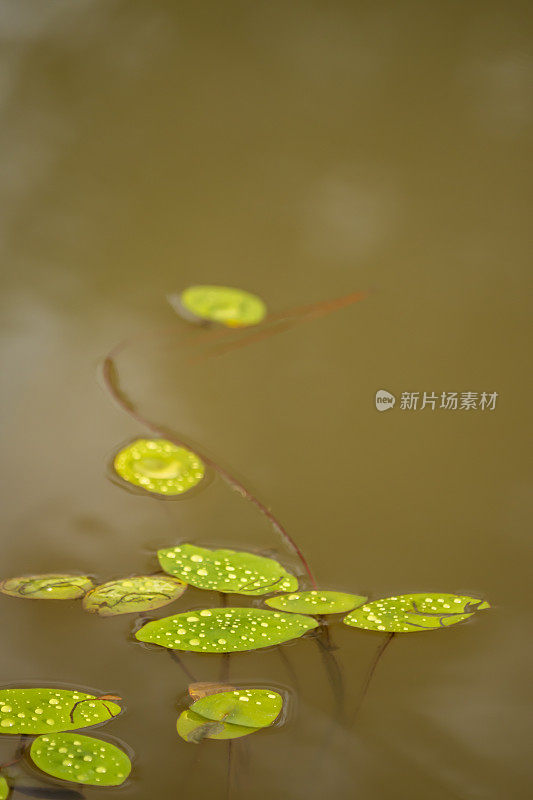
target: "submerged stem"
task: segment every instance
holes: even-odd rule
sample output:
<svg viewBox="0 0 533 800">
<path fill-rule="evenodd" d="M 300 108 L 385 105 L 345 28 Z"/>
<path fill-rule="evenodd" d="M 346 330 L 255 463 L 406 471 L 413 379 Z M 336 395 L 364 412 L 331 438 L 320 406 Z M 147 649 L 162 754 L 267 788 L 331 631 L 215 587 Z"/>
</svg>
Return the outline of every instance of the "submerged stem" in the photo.
<svg viewBox="0 0 533 800">
<path fill-rule="evenodd" d="M 196 683 L 197 679 L 194 675 L 189 669 L 181 658 L 176 650 L 171 649 L 167 649 L 167 651 L 172 660 L 176 662 L 179 666 L 187 678 L 192 682 Z"/>
<path fill-rule="evenodd" d="M 384 640 L 377 649 L 358 698 L 350 723 L 352 725 L 354 724 L 369 689 L 371 681 L 378 665 L 385 652 L 385 651 L 395 635 L 394 632 L 390 632 L 386 636 Z"/>
<path fill-rule="evenodd" d="M 322 623 L 314 638 L 318 646 L 327 675 L 332 692 L 335 704 L 336 712 L 339 723 L 343 724 L 345 717 L 345 699 L 344 680 L 340 666 L 333 652 L 338 648 L 334 644 L 328 628 L 322 618 Z"/>
</svg>

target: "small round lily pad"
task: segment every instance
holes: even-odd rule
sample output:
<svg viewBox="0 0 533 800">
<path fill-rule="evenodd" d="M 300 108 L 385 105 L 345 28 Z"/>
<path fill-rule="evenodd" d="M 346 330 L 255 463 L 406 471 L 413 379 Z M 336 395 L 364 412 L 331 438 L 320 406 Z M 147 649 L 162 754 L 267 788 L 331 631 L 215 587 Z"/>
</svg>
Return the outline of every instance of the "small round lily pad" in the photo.
<svg viewBox="0 0 533 800">
<path fill-rule="evenodd" d="M 126 753 L 113 744 L 107 741 L 74 733 L 59 733 L 37 737 L 32 744 L 29 754 L 36 766 L 44 772 L 56 778 L 81 784 L 96 786 L 117 786 L 123 784 L 131 771 L 131 761 Z"/>
<path fill-rule="evenodd" d="M 149 492 L 169 496 L 181 495 L 199 484 L 205 473 L 205 466 L 199 457 L 193 452 L 184 447 L 180 447 L 165 439 L 158 438 L 154 439 L 137 439 L 117 453 L 114 460 L 114 467 L 118 475 L 124 480 Z"/>
<path fill-rule="evenodd" d="M 28 599 L 38 599 L 61 600 L 77 599 L 83 597 L 94 585 L 93 581 L 88 575 L 58 574 L 31 575 L 9 578 L 0 582 L 0 591 L 7 595 Z"/>
<path fill-rule="evenodd" d="M 279 610 L 317 615 L 344 613 L 361 605 L 366 601 L 367 597 L 332 591 L 312 590 L 273 597 L 265 600 L 266 605 Z"/>
<path fill-rule="evenodd" d="M 39 734 L 78 729 L 107 721 L 121 712 L 121 707 L 110 700 L 79 691 L 50 688 L 15 688 L 0 690 L 0 734 Z"/>
<path fill-rule="evenodd" d="M 270 726 L 280 714 L 283 704 L 283 700 L 280 694 L 272 690 L 258 689 L 236 689 L 232 691 L 214 693 L 202 698 L 193 703 L 190 708 L 197 714 L 209 720 L 223 722 L 255 728 L 255 729 Z"/>
<path fill-rule="evenodd" d="M 175 577 L 161 574 L 148 576 L 133 576 L 108 582 L 96 587 L 83 598 L 83 607 L 88 611 L 104 616 L 113 616 L 123 614 L 140 612 L 165 606 L 181 596 L 187 588 L 187 584 Z"/>
<path fill-rule="evenodd" d="M 149 622 L 134 634 L 139 641 L 156 644 L 171 649 L 204 653 L 222 653 L 239 652 L 277 645 L 296 638 L 317 627 L 318 623 L 312 617 L 260 609 L 241 607 L 217 607 L 186 612 Z"/>
<path fill-rule="evenodd" d="M 277 591 L 291 591 L 299 588 L 296 577 L 287 572 L 281 564 L 275 560 L 246 552 L 225 549 L 213 550 L 186 543 L 177 546 L 163 549 L 158 551 L 159 562 L 163 570 L 198 588 L 226 593 L 235 593 L 254 596 L 266 594 Z"/>
<path fill-rule="evenodd" d="M 181 738 L 188 742 L 197 744 L 206 739 L 224 740 L 238 738 L 253 733 L 260 729 L 248 726 L 244 726 L 228 723 L 224 721 L 213 721 L 201 716 L 190 709 L 187 709 L 179 715 L 177 722 L 177 731 Z"/>
<path fill-rule="evenodd" d="M 368 630 L 383 632 L 400 633 L 440 629 L 464 621 L 477 611 L 490 607 L 488 603 L 478 598 L 439 593 L 421 593 L 389 597 L 366 604 L 347 615 L 343 621 L 347 625 Z"/>
<path fill-rule="evenodd" d="M 222 286 L 204 285 L 190 286 L 181 293 L 179 300 L 184 309 L 197 318 L 220 323 L 229 327 L 245 327 L 255 325 L 261 322 L 266 315 L 266 307 L 264 302 L 257 296 L 240 289 Z"/>
</svg>

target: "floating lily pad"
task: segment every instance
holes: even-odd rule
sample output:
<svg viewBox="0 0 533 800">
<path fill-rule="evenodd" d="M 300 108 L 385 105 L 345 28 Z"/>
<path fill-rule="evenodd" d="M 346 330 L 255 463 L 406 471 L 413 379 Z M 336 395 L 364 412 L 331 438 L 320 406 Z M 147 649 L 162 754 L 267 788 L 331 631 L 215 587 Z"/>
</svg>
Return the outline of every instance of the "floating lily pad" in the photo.
<svg viewBox="0 0 533 800">
<path fill-rule="evenodd" d="M 125 752 L 109 742 L 99 739 L 78 734 L 58 733 L 54 735 L 39 736 L 32 744 L 29 754 L 36 766 L 44 772 L 56 778 L 86 785 L 101 786 L 116 786 L 122 784 L 130 774 L 131 764 L 129 757 Z"/>
<path fill-rule="evenodd" d="M 410 594 L 386 598 L 369 603 L 355 610 L 345 617 L 343 621 L 348 625 L 369 630 L 398 633 L 443 628 L 467 619 L 478 610 L 489 608 L 489 604 L 477 598 L 437 593 L 427 593 L 425 594 Z"/>
<path fill-rule="evenodd" d="M 121 712 L 121 707 L 104 696 L 100 699 L 93 695 L 78 691 L 49 688 L 0 689 L 0 734 L 37 734 L 71 730 L 90 726 L 107 721 Z"/>
<path fill-rule="evenodd" d="M 5 777 L 0 775 L 0 800 L 6 800 L 9 794 L 10 790 L 9 786 Z"/>
<path fill-rule="evenodd" d="M 16 597 L 30 599 L 43 599 L 60 600 L 77 599 L 82 597 L 95 585 L 90 577 L 83 575 L 57 574 L 45 574 L 41 575 L 33 575 L 9 578 L 0 582 L 0 591 L 5 594 Z"/>
<path fill-rule="evenodd" d="M 316 615 L 343 613 L 363 604 L 368 598 L 351 594 L 332 591 L 312 590 L 278 596 L 265 600 L 266 605 L 279 610 L 306 613 Z"/>
<path fill-rule="evenodd" d="M 86 595 L 83 601 L 83 605 L 86 610 L 104 616 L 111 616 L 128 613 L 140 612 L 165 606 L 181 596 L 188 585 L 177 578 L 165 575 L 153 575 L 151 576 L 134 576 L 109 582 L 96 587 Z"/>
<path fill-rule="evenodd" d="M 215 693 L 202 698 L 193 703 L 190 709 L 197 714 L 209 720 L 250 727 L 256 729 L 270 726 L 280 714 L 283 703 L 281 695 L 275 691 L 262 689 L 236 689 L 232 691 Z"/>
<path fill-rule="evenodd" d="M 128 482 L 149 492 L 169 496 L 175 496 L 185 493 L 201 482 L 205 473 L 204 464 L 195 453 L 183 447 L 179 447 L 166 439 L 137 439 L 118 453 L 114 460 L 114 467 L 118 475 Z"/>
<path fill-rule="evenodd" d="M 229 327 L 246 327 L 260 323 L 266 315 L 266 307 L 263 301 L 258 297 L 240 289 L 221 286 L 213 286 L 200 285 L 188 287 L 179 296 L 177 305 L 173 298 L 169 298 L 171 303 L 176 310 L 181 311 L 181 307 L 194 317 L 223 324 Z"/>
<path fill-rule="evenodd" d="M 244 726 L 223 722 L 211 721 L 201 716 L 190 709 L 187 709 L 180 714 L 177 721 L 177 731 L 181 738 L 188 742 L 197 744 L 206 739 L 211 739 L 222 740 L 238 738 L 252 733 L 260 729 L 248 726 Z"/>
<path fill-rule="evenodd" d="M 293 614 L 285 614 L 264 609 L 219 607 L 180 614 L 149 622 L 134 634 L 139 641 L 153 643 L 171 649 L 209 653 L 222 653 L 252 650 L 279 644 L 297 638 L 318 625 L 317 621 L 311 617 Z"/>
<path fill-rule="evenodd" d="M 246 552 L 222 549 L 213 550 L 186 543 L 175 547 L 158 550 L 158 558 L 163 570 L 198 588 L 228 593 L 234 593 L 255 596 L 278 591 L 292 591 L 298 588 L 298 581 L 275 560 Z"/>
</svg>

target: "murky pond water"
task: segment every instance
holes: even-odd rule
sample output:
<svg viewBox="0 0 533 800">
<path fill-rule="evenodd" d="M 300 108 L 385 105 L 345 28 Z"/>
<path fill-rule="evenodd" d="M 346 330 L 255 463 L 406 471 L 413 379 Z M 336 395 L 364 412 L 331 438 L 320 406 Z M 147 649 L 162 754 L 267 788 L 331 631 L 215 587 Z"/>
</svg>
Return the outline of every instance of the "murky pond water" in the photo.
<svg viewBox="0 0 533 800">
<path fill-rule="evenodd" d="M 344 692 L 330 660 L 312 635 L 275 649 L 224 656 L 185 653 L 186 668 L 201 682 L 228 675 L 235 684 L 276 686 L 289 696 L 286 724 L 233 743 L 230 793 L 227 743 L 187 744 L 176 736 L 176 716 L 190 680 L 164 650 L 147 649 L 133 639 L 134 615 L 103 619 L 83 612 L 79 601 L 33 602 L 1 596 L 2 634 L 1 684 L 71 687 L 122 696 L 127 712 L 94 733 L 123 741 L 135 754 L 132 778 L 122 789 L 85 789 L 85 797 L 169 798 L 173 796 L 361 800 L 519 800 L 530 797 L 527 721 L 528 524 L 531 518 L 529 431 L 531 385 L 525 348 L 529 327 L 527 242 L 531 121 L 531 12 L 526 3 L 207 3 L 2 0 L 1 183 L 3 474 L 1 576 L 74 570 L 103 580 L 157 570 L 156 550 L 183 540 L 274 555 L 290 570 L 303 571 L 262 514 L 214 474 L 205 489 L 173 502 L 128 493 L 110 480 L 109 459 L 127 440 L 149 433 L 111 401 L 97 367 L 118 341 L 131 341 L 115 358 L 122 387 L 141 415 L 173 430 L 238 476 L 277 515 L 304 552 L 321 586 L 378 598 L 408 592 L 454 592 L 488 598 L 493 609 L 447 631 L 395 637 L 380 661 L 353 727 L 340 725 L 339 706 L 352 713 L 383 635 L 330 624 Z M 211 358 L 211 345 L 197 348 L 190 327 L 178 318 L 165 297 L 197 282 L 241 286 L 263 297 L 272 313 L 366 290 L 366 299 Z M 191 589 L 156 617 L 219 602 L 218 594 Z M 25 763 L 12 773 L 21 785 L 58 786 Z M 451 392 L 476 394 L 477 408 L 439 407 Z M 379 413 L 373 399 L 380 388 L 396 395 L 396 407 Z M 12 759 L 15 737 L 0 736 L 1 762 Z M 494 409 L 480 407 L 482 393 L 497 393 Z M 417 409 L 410 408 L 403 393 L 420 393 Z"/>
</svg>

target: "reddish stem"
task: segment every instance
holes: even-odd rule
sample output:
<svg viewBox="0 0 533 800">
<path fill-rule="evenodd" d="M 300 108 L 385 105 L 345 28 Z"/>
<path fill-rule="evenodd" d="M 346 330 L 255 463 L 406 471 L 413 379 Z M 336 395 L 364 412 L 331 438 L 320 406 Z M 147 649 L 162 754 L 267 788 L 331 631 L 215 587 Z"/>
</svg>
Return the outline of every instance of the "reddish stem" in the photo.
<svg viewBox="0 0 533 800">
<path fill-rule="evenodd" d="M 194 451 L 202 461 L 220 475 L 224 481 L 251 503 L 267 518 L 274 529 L 281 537 L 285 544 L 297 555 L 309 578 L 314 589 L 318 587 L 312 571 L 302 551 L 281 523 L 269 509 L 236 478 L 224 468 L 204 453 L 194 447 Z M 102 365 L 102 376 L 105 387 L 120 408 L 133 419 L 157 435 L 166 438 L 178 447 L 185 447 L 190 449 L 189 445 L 172 432 L 142 416 L 121 391 L 118 385 L 118 372 L 113 358 L 108 354 Z"/>
</svg>

